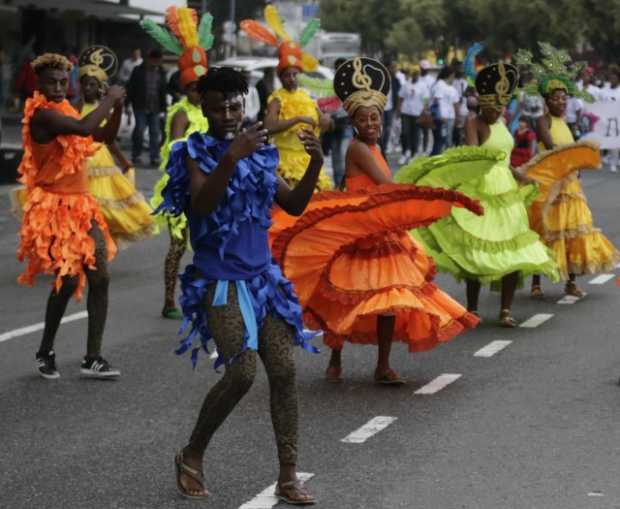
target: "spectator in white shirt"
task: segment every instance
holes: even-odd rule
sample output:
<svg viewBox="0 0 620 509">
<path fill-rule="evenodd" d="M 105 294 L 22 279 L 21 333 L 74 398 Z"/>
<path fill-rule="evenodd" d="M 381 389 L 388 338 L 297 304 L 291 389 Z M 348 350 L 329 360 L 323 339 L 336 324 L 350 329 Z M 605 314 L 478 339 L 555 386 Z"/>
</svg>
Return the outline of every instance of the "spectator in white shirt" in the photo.
<svg viewBox="0 0 620 509">
<path fill-rule="evenodd" d="M 138 47 L 132 51 L 131 56 L 123 61 L 119 73 L 119 78 L 120 82 L 124 85 L 128 82 L 135 67 L 140 66 L 143 62 L 141 55 L 141 51 Z"/>
<path fill-rule="evenodd" d="M 430 73 L 431 67 L 429 60 L 422 60 L 419 62 L 420 72 L 420 82 L 424 83 L 428 89 L 430 91 L 435 82 L 435 77 Z M 430 151 L 431 129 L 428 127 L 422 129 L 423 137 L 422 144 L 422 151 L 425 153 L 429 153 Z"/>
<path fill-rule="evenodd" d="M 400 112 L 402 125 L 404 150 L 401 158 L 398 164 L 406 164 L 416 153 L 419 145 L 420 135 L 419 117 L 428 106 L 430 95 L 430 91 L 425 83 L 419 79 L 419 71 L 415 70 L 412 73 L 411 79 L 402 86 L 400 90 L 398 111 Z"/>
<path fill-rule="evenodd" d="M 611 68 L 608 75 L 609 79 L 609 86 L 601 90 L 597 99 L 598 101 L 607 102 L 620 102 L 620 71 Z M 616 149 L 610 149 L 608 152 L 608 156 L 607 160 L 610 168 L 610 171 L 616 173 L 618 170 L 618 165 L 620 158 L 620 150 Z"/>
<path fill-rule="evenodd" d="M 444 67 L 440 72 L 436 81 L 431 90 L 431 111 L 433 114 L 435 125 L 433 132 L 434 141 L 431 155 L 436 155 L 441 154 L 444 150 L 452 145 L 452 134 L 454 127 L 459 100 L 458 94 L 456 90 L 452 85 L 454 77 L 454 70 L 449 67 Z"/>
<path fill-rule="evenodd" d="M 453 145 L 462 145 L 464 142 L 464 129 L 465 123 L 468 113 L 466 94 L 469 84 L 465 76 L 463 63 L 456 59 L 454 59 L 451 64 L 455 71 L 455 78 L 453 85 L 458 94 L 459 100 L 456 115 L 456 119 L 453 134 Z"/>
</svg>

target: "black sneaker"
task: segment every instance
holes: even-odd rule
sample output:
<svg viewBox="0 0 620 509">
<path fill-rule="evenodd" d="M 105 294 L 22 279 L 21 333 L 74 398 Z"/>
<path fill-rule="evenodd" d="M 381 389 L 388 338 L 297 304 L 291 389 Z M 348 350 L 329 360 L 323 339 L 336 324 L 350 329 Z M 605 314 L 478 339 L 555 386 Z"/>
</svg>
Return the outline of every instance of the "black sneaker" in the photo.
<svg viewBox="0 0 620 509">
<path fill-rule="evenodd" d="M 81 365 L 81 376 L 88 378 L 101 379 L 111 379 L 120 377 L 120 371 L 111 367 L 107 361 L 100 356 L 95 359 L 89 359 L 85 358 Z"/>
<path fill-rule="evenodd" d="M 46 379 L 56 379 L 60 377 L 60 373 L 57 371 L 55 361 L 55 354 L 53 351 L 49 351 L 46 355 L 39 352 L 36 355 L 37 368 L 40 376 Z"/>
</svg>

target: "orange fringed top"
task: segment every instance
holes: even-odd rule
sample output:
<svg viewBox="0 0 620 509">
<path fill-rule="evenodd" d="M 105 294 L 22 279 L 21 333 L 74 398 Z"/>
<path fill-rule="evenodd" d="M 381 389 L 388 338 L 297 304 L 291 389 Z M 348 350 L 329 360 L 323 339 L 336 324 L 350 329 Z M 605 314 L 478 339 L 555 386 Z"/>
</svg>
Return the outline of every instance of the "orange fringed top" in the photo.
<svg viewBox="0 0 620 509">
<path fill-rule="evenodd" d="M 91 137 L 82 137 L 75 135 L 60 135 L 48 144 L 38 144 L 31 138 L 30 123 L 37 109 L 51 109 L 65 116 L 80 118 L 79 114 L 66 100 L 60 103 L 50 101 L 42 94 L 35 92 L 34 97 L 26 101 L 24 112 L 22 135 L 24 146 L 24 154 L 19 168 L 20 180 L 26 187 L 27 195 L 20 235 L 20 243 L 17 254 L 19 261 L 28 260 L 26 270 L 17 278 L 21 284 L 32 285 L 37 274 L 42 273 L 56 275 L 55 286 L 57 290 L 62 286 L 62 276 L 77 276 L 79 280 L 76 297 L 80 298 L 86 281 L 84 267 L 95 269 L 95 242 L 89 233 L 95 223 L 104 234 L 109 260 L 116 254 L 116 247 L 109 234 L 108 228 L 95 200 L 88 192 L 88 177 L 86 171 L 86 159 L 95 153 L 99 147 Z"/>
</svg>

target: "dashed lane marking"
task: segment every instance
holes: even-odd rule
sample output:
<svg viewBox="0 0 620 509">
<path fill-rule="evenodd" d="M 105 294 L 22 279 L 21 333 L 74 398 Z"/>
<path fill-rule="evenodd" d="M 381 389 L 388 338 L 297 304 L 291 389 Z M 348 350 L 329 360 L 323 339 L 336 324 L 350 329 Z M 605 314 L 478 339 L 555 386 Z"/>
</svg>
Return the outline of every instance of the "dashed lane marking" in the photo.
<svg viewBox="0 0 620 509">
<path fill-rule="evenodd" d="M 594 285 L 601 285 L 607 283 L 607 282 L 615 277 L 615 274 L 602 274 L 589 281 L 589 284 Z"/>
<path fill-rule="evenodd" d="M 582 299 L 579 297 L 574 296 L 570 295 L 566 295 L 561 299 L 557 301 L 557 304 L 564 305 L 570 305 L 574 304 L 580 300 Z"/>
<path fill-rule="evenodd" d="M 396 417 L 384 416 L 375 417 L 358 429 L 354 431 L 340 441 L 342 442 L 347 443 L 363 443 L 373 436 L 389 426 L 397 419 Z"/>
<path fill-rule="evenodd" d="M 240 506 L 239 509 L 271 509 L 280 502 L 278 498 L 275 495 L 276 482 L 268 487 L 251 500 Z M 301 482 L 305 482 L 311 479 L 316 474 L 310 473 L 297 473 L 298 478 Z"/>
<path fill-rule="evenodd" d="M 33 333 L 44 329 L 44 321 L 36 324 L 12 330 L 2 334 L 0 334 L 0 343 L 18 337 Z M 71 322 L 79 320 L 87 317 L 88 315 L 87 311 L 82 311 L 77 313 L 66 316 L 61 321 L 62 324 Z"/>
<path fill-rule="evenodd" d="M 431 395 L 436 393 L 443 389 L 447 386 L 459 379 L 463 375 L 459 374 L 442 374 L 433 380 L 429 383 L 420 388 L 421 389 L 416 390 L 414 394 L 421 395 Z"/>
<path fill-rule="evenodd" d="M 552 314 L 542 313 L 534 315 L 530 318 L 524 322 L 519 325 L 519 327 L 524 328 L 534 328 L 539 326 L 550 319 L 555 315 Z"/>
<path fill-rule="evenodd" d="M 473 354 L 476 357 L 490 358 L 505 348 L 512 343 L 512 341 L 506 340 L 495 340 L 490 343 Z"/>
</svg>

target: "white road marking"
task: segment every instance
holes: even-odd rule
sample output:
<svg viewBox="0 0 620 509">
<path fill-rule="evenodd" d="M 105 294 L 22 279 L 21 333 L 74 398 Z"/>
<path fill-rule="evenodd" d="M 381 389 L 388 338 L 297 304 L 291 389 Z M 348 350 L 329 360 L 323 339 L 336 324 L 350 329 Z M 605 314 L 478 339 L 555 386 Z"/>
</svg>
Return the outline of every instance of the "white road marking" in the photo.
<svg viewBox="0 0 620 509">
<path fill-rule="evenodd" d="M 391 425 L 397 418 L 388 416 L 378 416 L 375 417 L 358 429 L 354 431 L 340 441 L 342 442 L 347 443 L 363 443 L 371 437 Z"/>
<path fill-rule="evenodd" d="M 616 274 L 602 274 L 589 281 L 589 284 L 594 285 L 601 285 L 606 283 L 610 280 L 617 276 L 614 275 Z"/>
<path fill-rule="evenodd" d="M 512 343 L 512 341 L 506 340 L 495 340 L 490 343 L 473 354 L 476 357 L 481 357 L 488 358 L 493 356 L 505 348 Z"/>
<path fill-rule="evenodd" d="M 589 492 L 587 496 L 590 497 L 604 497 L 604 495 L 602 492 L 596 491 L 592 491 L 594 492 Z"/>
<path fill-rule="evenodd" d="M 524 322 L 519 325 L 519 327 L 524 328 L 533 328 L 537 327 L 548 320 L 554 316 L 553 314 L 542 313 L 534 315 L 530 318 Z"/>
<path fill-rule="evenodd" d="M 251 500 L 240 506 L 239 509 L 271 509 L 280 502 L 278 498 L 275 495 L 276 482 L 268 487 Z M 297 474 L 299 481 L 304 482 L 309 480 L 316 474 L 310 473 L 299 473 Z"/>
<path fill-rule="evenodd" d="M 33 333 L 44 329 L 44 321 L 36 324 L 12 330 L 2 334 L 0 334 L 0 343 L 11 339 Z M 66 316 L 62 319 L 60 323 L 67 323 L 79 320 L 87 317 L 88 315 L 87 311 L 83 311 Z"/>
<path fill-rule="evenodd" d="M 561 299 L 557 301 L 557 304 L 564 305 L 571 305 L 579 301 L 581 297 L 578 297 L 570 295 L 566 295 Z"/>
<path fill-rule="evenodd" d="M 416 391 L 414 394 L 425 395 L 429 395 L 434 394 L 441 390 L 450 384 L 454 382 L 462 376 L 461 374 L 442 374 L 433 380 Z"/>
</svg>

